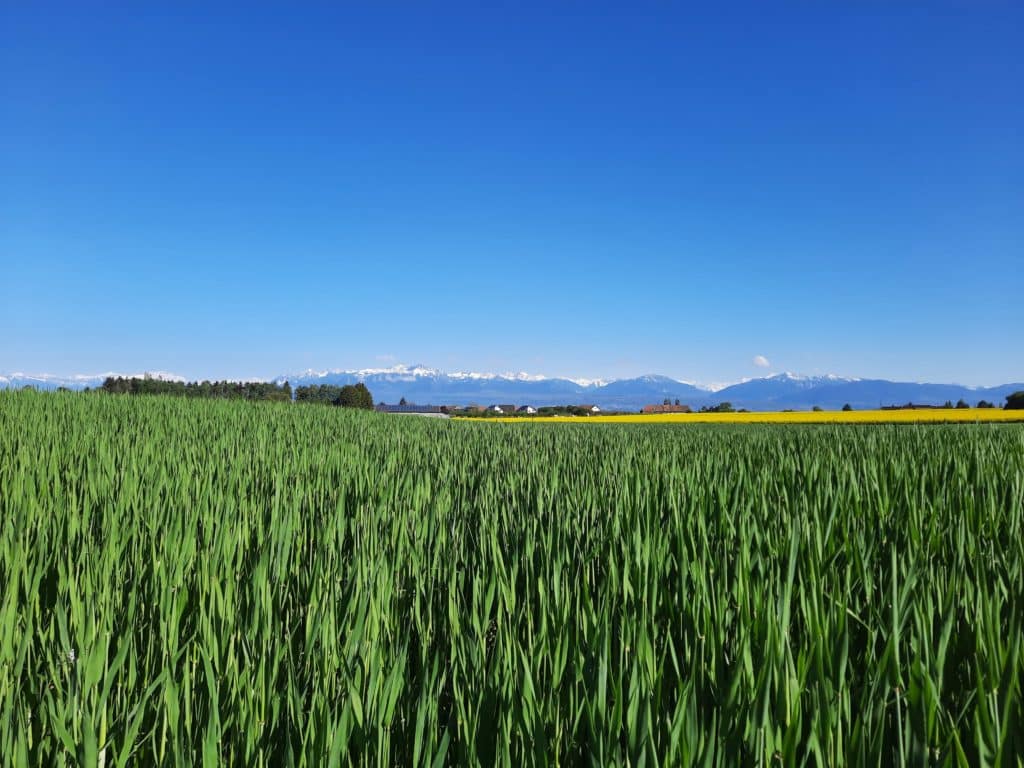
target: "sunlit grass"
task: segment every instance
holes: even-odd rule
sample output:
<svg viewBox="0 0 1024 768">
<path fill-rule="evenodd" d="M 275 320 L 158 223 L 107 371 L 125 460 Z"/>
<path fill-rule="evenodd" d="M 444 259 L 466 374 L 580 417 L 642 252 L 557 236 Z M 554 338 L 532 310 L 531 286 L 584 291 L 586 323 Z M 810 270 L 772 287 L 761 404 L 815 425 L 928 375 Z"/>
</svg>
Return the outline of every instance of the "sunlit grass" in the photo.
<svg viewBox="0 0 1024 768">
<path fill-rule="evenodd" d="M 0 765 L 297 765 L 1019 765 L 1024 746 L 1022 623 L 1024 616 L 1024 428 L 1016 426 L 798 426 L 676 429 L 668 425 L 567 424 L 560 428 L 410 419 L 305 405 L 0 392 Z"/>
</svg>

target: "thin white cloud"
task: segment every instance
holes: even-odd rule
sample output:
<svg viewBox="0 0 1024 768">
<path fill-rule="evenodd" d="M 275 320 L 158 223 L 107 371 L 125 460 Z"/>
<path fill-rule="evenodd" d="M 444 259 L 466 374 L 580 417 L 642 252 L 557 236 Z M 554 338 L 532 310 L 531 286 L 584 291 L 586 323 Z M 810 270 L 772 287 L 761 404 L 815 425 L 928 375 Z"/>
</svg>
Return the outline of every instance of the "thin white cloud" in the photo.
<svg viewBox="0 0 1024 768">
<path fill-rule="evenodd" d="M 765 356 L 761 355 L 757 355 L 753 357 L 752 361 L 755 366 L 762 368 L 766 368 L 770 367 L 770 362 Z"/>
</svg>

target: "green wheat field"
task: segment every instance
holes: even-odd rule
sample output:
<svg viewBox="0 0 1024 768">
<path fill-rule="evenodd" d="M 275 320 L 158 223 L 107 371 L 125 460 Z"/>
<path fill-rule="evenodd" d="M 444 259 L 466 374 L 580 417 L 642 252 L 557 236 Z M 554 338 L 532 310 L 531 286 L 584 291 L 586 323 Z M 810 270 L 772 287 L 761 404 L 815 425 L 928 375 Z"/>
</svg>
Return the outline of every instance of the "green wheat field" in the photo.
<svg viewBox="0 0 1024 768">
<path fill-rule="evenodd" d="M 742 426 L 478 424 L 395 417 L 321 406 L 62 393 L 2 392 L 0 396 L 0 757 L 5 765 L 331 766 L 338 765 L 1018 765 L 1024 760 L 1024 426 Z"/>
</svg>

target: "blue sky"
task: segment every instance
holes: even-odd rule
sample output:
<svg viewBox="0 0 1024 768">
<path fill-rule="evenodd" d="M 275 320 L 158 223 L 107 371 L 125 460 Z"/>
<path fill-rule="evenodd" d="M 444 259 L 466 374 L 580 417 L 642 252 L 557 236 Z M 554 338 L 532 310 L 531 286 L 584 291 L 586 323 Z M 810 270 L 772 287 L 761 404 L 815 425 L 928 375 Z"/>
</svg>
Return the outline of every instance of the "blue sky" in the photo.
<svg viewBox="0 0 1024 768">
<path fill-rule="evenodd" d="M 0 370 L 61 373 L 168 370 L 195 377 L 274 375 L 305 369 L 423 363 L 449 370 L 488 370 L 612 377 L 655 372 L 707 383 L 783 370 L 981 384 L 1024 380 L 1024 5 L 1012 2 L 864 2 L 673 5 L 343 3 L 218 6 L 211 3 L 153 5 L 6 3 L 0 12 Z"/>
</svg>

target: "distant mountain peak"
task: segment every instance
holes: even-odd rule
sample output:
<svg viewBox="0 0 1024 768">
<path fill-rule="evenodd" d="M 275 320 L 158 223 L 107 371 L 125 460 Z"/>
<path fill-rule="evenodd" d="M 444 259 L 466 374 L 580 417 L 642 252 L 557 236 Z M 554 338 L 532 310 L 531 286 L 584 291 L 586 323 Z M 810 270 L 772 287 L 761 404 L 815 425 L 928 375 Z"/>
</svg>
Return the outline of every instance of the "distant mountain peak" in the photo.
<svg viewBox="0 0 1024 768">
<path fill-rule="evenodd" d="M 8 374 L 0 375 L 0 385 L 9 386 L 16 382 L 18 386 L 31 386 L 38 385 L 48 388 L 66 387 L 77 389 L 101 385 L 106 378 L 135 378 L 142 379 L 146 378 L 159 380 L 185 382 L 186 378 L 174 373 L 163 371 L 152 371 L 137 373 L 123 373 L 110 371 L 96 374 L 76 374 L 65 376 L 46 373 L 33 374 L 22 372 L 15 372 Z"/>
<path fill-rule="evenodd" d="M 727 401 L 735 406 L 758 410 L 809 409 L 814 406 L 837 410 L 847 403 L 857 409 L 908 403 L 936 404 L 963 399 L 973 405 L 983 399 L 999 405 L 1013 391 L 1024 390 L 1024 384 L 1007 384 L 994 387 L 971 387 L 953 384 L 916 383 L 846 377 L 833 374 L 805 375 L 788 371 L 728 384 L 696 384 L 653 373 L 632 378 L 610 379 L 557 377 L 519 372 L 497 373 L 469 371 L 445 372 L 422 364 L 410 365 L 399 364 L 379 368 L 310 370 L 272 379 L 279 384 L 289 380 L 292 386 L 367 383 L 376 401 L 396 402 L 402 398 L 421 404 L 482 404 L 511 403 L 522 405 L 597 404 L 603 409 L 635 410 L 647 404 L 676 399 L 695 408 Z M 42 389 L 99 387 L 107 376 L 146 377 L 185 381 L 184 376 L 162 371 L 132 374 L 109 373 L 67 376 L 16 373 L 0 375 L 0 388 L 34 387 Z"/>
<path fill-rule="evenodd" d="M 394 377 L 435 378 L 443 377 L 454 380 L 490 381 L 497 380 L 532 382 L 546 381 L 552 378 L 545 375 L 528 373 L 524 371 L 497 373 L 492 372 L 460 371 L 447 372 L 422 364 L 409 365 L 397 364 L 389 367 L 354 369 L 329 369 L 321 370 L 311 369 L 289 375 L 276 377 L 274 381 L 294 380 L 312 378 L 327 378 L 333 376 L 377 377 L 384 376 Z M 600 379 L 575 379 L 565 378 L 585 386 L 598 385 L 606 382 Z"/>
<path fill-rule="evenodd" d="M 845 382 L 860 381 L 856 378 L 840 376 L 835 374 L 825 374 L 807 375 L 786 371 L 776 374 L 759 378 L 745 379 L 738 383 L 745 383 L 753 381 L 772 381 L 795 382 L 817 384 L 825 382 Z"/>
</svg>

